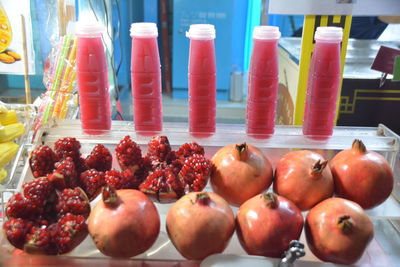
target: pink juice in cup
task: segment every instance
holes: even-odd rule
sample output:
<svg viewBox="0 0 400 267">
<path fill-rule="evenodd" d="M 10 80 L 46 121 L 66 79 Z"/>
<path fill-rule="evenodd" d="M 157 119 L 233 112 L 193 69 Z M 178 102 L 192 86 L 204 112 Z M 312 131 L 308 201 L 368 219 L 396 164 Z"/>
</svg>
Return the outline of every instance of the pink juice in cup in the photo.
<svg viewBox="0 0 400 267">
<path fill-rule="evenodd" d="M 278 27 L 270 26 L 256 26 L 253 31 L 253 39 L 254 43 L 251 58 L 248 77 L 248 91 L 246 113 L 246 131 L 248 135 L 257 138 L 267 138 L 274 133 L 276 108 L 278 87 L 278 41 L 281 34 Z"/>
<path fill-rule="evenodd" d="M 131 26 L 132 48 L 131 67 L 131 75 L 134 117 L 135 129 L 143 135 L 153 135 L 162 130 L 162 110 L 161 79 L 160 60 L 157 39 L 158 33 L 156 23 L 133 23 Z"/>
<path fill-rule="evenodd" d="M 335 121 L 336 111 L 336 106 L 340 84 L 340 45 L 343 33 L 341 27 L 318 27 L 315 34 L 315 45 L 311 60 L 307 87 L 303 127 L 303 134 L 315 139 L 326 139 L 332 135 Z"/>
<path fill-rule="evenodd" d="M 109 90 L 107 64 L 105 52 L 102 40 L 102 33 L 105 29 L 100 23 L 87 24 L 78 22 L 76 27 L 77 43 L 76 59 L 77 61 L 77 76 L 81 121 L 84 132 L 91 134 L 98 134 L 102 132 L 97 130 L 109 130 L 111 127 L 111 118 Z"/>
<path fill-rule="evenodd" d="M 215 36 L 215 29 L 213 25 L 207 24 L 192 24 L 186 34 L 190 41 L 188 76 L 189 104 L 189 132 L 196 137 L 206 137 L 211 135 L 215 132 L 216 124 L 216 63 L 214 42 Z"/>
</svg>

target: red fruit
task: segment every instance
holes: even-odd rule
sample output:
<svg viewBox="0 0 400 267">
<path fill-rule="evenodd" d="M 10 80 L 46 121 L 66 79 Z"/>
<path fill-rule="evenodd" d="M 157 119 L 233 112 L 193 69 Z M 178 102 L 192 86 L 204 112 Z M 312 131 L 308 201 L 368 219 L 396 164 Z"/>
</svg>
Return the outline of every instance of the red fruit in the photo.
<svg viewBox="0 0 400 267">
<path fill-rule="evenodd" d="M 170 171 L 176 175 L 177 176 L 178 176 L 180 171 L 181 171 L 183 164 L 183 162 L 181 160 L 177 159 L 175 160 L 173 160 L 170 164 L 165 167 L 166 170 Z"/>
<path fill-rule="evenodd" d="M 159 169 L 149 174 L 149 175 L 138 188 L 145 193 L 150 197 L 160 202 L 165 203 L 173 201 L 181 197 L 184 193 L 184 183 L 172 172 L 168 170 L 163 169 Z"/>
<path fill-rule="evenodd" d="M 173 244 L 182 256 L 190 260 L 201 260 L 212 254 L 223 252 L 228 244 L 230 239 L 233 234 L 235 227 L 235 221 L 233 212 L 226 201 L 221 197 L 214 193 L 208 192 L 193 192 L 184 196 L 180 199 L 169 209 L 166 220 L 166 226 L 167 232 Z"/>
<path fill-rule="evenodd" d="M 81 145 L 79 141 L 75 138 L 71 137 L 65 137 L 67 138 L 62 138 L 56 141 L 54 145 L 54 150 L 59 159 L 64 159 L 68 157 L 70 157 L 75 161 L 79 159 L 80 155 L 80 151 Z"/>
<path fill-rule="evenodd" d="M 10 218 L 9 220 L 4 222 L 3 227 L 6 236 L 8 240 L 13 246 L 17 248 L 22 249 L 24 244 L 25 243 L 27 234 L 30 232 L 34 224 L 30 221 L 18 218 Z"/>
<path fill-rule="evenodd" d="M 215 167 L 211 176 L 211 183 L 213 191 L 220 195 L 231 204 L 238 206 L 245 202 L 245 201 L 267 189 L 272 184 L 273 175 L 272 166 L 261 150 L 249 144 L 244 143 L 242 144 L 232 144 L 224 147 L 217 151 L 211 160 Z"/>
<path fill-rule="evenodd" d="M 166 161 L 170 159 L 171 155 L 170 156 L 171 151 L 171 147 L 168 138 L 165 136 L 155 136 L 149 141 L 148 146 L 147 156 L 152 160 L 165 161 Z"/>
<path fill-rule="evenodd" d="M 365 146 L 362 141 L 355 139 L 351 149 L 341 151 L 332 159 L 330 163 L 335 185 L 335 193 L 338 197 L 342 197 L 353 201 L 357 203 L 365 209 L 370 209 L 384 202 L 391 194 L 394 184 L 394 177 L 392 169 L 386 159 L 381 155 L 372 151 L 367 151 Z"/>
<path fill-rule="evenodd" d="M 112 156 L 108 149 L 103 145 L 99 144 L 94 147 L 94 148 L 91 153 L 91 154 L 86 157 L 86 165 L 87 165 L 89 169 L 96 169 L 96 170 L 105 172 L 110 170 L 112 165 Z"/>
<path fill-rule="evenodd" d="M 74 161 L 75 163 L 75 165 L 77 173 L 78 178 L 80 175 L 81 174 L 87 170 L 89 170 L 89 168 L 86 163 L 86 160 L 84 158 L 80 157 L 79 159 Z"/>
<path fill-rule="evenodd" d="M 52 184 L 47 177 L 41 177 L 36 179 L 35 179 L 25 183 L 22 186 L 25 198 L 35 201 L 39 203 L 44 203 L 55 192 Z"/>
<path fill-rule="evenodd" d="M 15 218 L 33 218 L 43 213 L 43 209 L 44 203 L 40 201 L 30 199 L 23 197 L 21 193 L 15 193 L 9 200 L 6 207 L 6 214 L 8 218 L 14 217 Z"/>
<path fill-rule="evenodd" d="M 122 170 L 124 170 L 128 168 L 132 170 L 134 172 L 139 168 L 142 162 L 142 157 L 141 150 L 137 143 L 131 140 L 130 136 L 125 136 L 119 143 L 115 149 L 118 162 Z"/>
<path fill-rule="evenodd" d="M 87 218 L 90 212 L 90 205 L 89 200 L 84 191 L 81 188 L 77 187 L 73 189 L 68 188 L 63 190 L 62 192 L 58 194 L 58 198 L 56 204 L 56 211 L 59 217 L 60 217 L 69 213 L 76 215 L 81 215 Z"/>
<path fill-rule="evenodd" d="M 46 145 L 44 146 L 40 146 L 36 148 L 32 151 L 30 155 L 29 162 L 32 173 L 34 177 L 38 177 L 45 176 L 53 171 L 54 167 L 54 163 L 58 160 L 56 155 L 51 148 Z"/>
<path fill-rule="evenodd" d="M 299 208 L 304 211 L 309 209 L 321 201 L 330 197 L 333 195 L 334 185 L 331 171 L 325 159 L 320 154 L 306 150 L 299 150 L 284 155 L 279 161 L 276 168 L 274 182 L 273 186 L 276 193 L 292 201 Z"/>
<path fill-rule="evenodd" d="M 199 154 L 194 154 L 194 155 L 186 158 L 182 167 L 179 173 L 179 177 L 186 183 L 190 192 L 195 191 L 202 191 L 207 183 L 211 173 L 211 169 L 212 165 L 210 161 L 203 156 Z"/>
<path fill-rule="evenodd" d="M 56 234 L 54 240 L 57 246 L 59 254 L 63 254 L 67 253 L 71 251 L 81 243 L 86 237 L 88 233 L 88 228 L 86 222 L 86 217 L 79 215 L 67 214 L 62 217 L 58 220 L 56 230 Z"/>
<path fill-rule="evenodd" d="M 79 183 L 78 176 L 73 159 L 70 157 L 68 157 L 63 160 L 59 162 L 55 163 L 55 168 L 56 168 L 53 173 L 48 175 L 48 178 L 53 184 L 56 189 L 61 190 L 65 188 L 72 188 L 77 187 Z"/>
<path fill-rule="evenodd" d="M 157 239 L 160 228 L 160 219 L 157 210 L 152 201 L 141 192 L 136 190 L 130 189 L 116 190 L 106 185 L 103 190 L 102 199 L 95 206 L 90 214 L 88 221 L 88 226 L 89 232 L 96 246 L 103 254 L 113 257 L 132 257 L 142 253 L 149 249 Z"/>
<path fill-rule="evenodd" d="M 176 157 L 181 158 L 186 158 L 191 156 L 195 154 L 203 155 L 203 157 L 205 153 L 204 148 L 195 142 L 191 142 L 193 143 L 186 143 L 181 146 L 176 153 Z"/>
<path fill-rule="evenodd" d="M 280 258 L 289 247 L 289 243 L 293 240 L 298 240 L 301 234 L 304 222 L 301 212 L 290 200 L 272 193 L 262 193 L 248 200 L 240 206 L 237 216 L 237 232 L 240 243 L 248 254 Z"/>
<path fill-rule="evenodd" d="M 364 211 L 357 203 L 340 198 L 330 198 L 318 204 L 309 211 L 306 218 L 305 231 L 307 243 L 312 252 L 321 260 L 341 264 L 352 264 L 356 262 L 360 259 L 369 243 L 372 239 L 374 234 L 372 222 Z"/>
<path fill-rule="evenodd" d="M 92 200 L 100 193 L 101 189 L 101 187 L 105 185 L 106 184 L 104 172 L 100 172 L 94 169 L 91 169 L 84 172 L 80 175 L 80 181 L 83 186 L 83 188 L 85 191 L 90 200 Z"/>
<path fill-rule="evenodd" d="M 140 184 L 143 181 L 138 177 L 129 169 L 127 169 L 121 172 L 113 169 L 114 170 L 107 171 L 105 174 L 105 178 L 107 185 L 108 185 L 118 190 L 121 189 L 138 189 Z"/>
<path fill-rule="evenodd" d="M 24 247 L 24 251 L 31 254 L 38 254 L 57 255 L 57 247 L 54 241 L 55 228 L 53 225 L 48 227 L 33 227 L 30 234 L 27 235 L 27 239 Z"/>
</svg>

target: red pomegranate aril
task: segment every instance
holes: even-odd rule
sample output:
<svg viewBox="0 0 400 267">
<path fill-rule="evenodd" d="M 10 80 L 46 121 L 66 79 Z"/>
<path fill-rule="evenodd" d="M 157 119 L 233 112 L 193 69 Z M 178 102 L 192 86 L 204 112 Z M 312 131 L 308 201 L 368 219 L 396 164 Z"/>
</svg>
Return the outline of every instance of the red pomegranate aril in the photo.
<svg viewBox="0 0 400 267">
<path fill-rule="evenodd" d="M 142 179 L 135 174 L 129 169 L 123 170 L 125 171 L 120 171 L 113 169 L 114 170 L 106 171 L 105 176 L 106 184 L 113 187 L 118 190 L 121 189 L 138 189 L 142 181 Z"/>
<path fill-rule="evenodd" d="M 179 177 L 187 184 L 189 192 L 195 191 L 197 192 L 202 191 L 205 187 L 208 181 L 211 174 L 212 166 L 211 161 L 207 159 L 203 156 L 199 154 L 194 154 L 194 155 L 186 158 L 182 167 L 179 173 Z"/>
<path fill-rule="evenodd" d="M 53 171 L 55 162 L 57 162 L 58 158 L 54 152 L 49 146 L 45 145 L 43 146 L 39 146 L 32 151 L 30 155 L 29 162 L 32 173 L 34 177 L 38 177 L 45 176 Z"/>
<path fill-rule="evenodd" d="M 90 200 L 93 200 L 100 193 L 101 189 L 106 183 L 105 178 L 105 174 L 94 169 L 91 169 L 84 172 L 80 175 L 80 181 L 83 186 L 83 188 L 85 191 Z"/>
<path fill-rule="evenodd" d="M 86 223 L 86 218 L 80 215 L 66 214 L 58 220 L 56 228 L 57 230 L 54 239 L 58 249 L 58 254 L 64 254 L 70 252 L 84 240 L 88 234 L 88 227 Z"/>
<path fill-rule="evenodd" d="M 104 145 L 100 144 L 97 144 L 93 149 L 90 155 L 88 155 L 86 159 L 86 163 L 89 169 L 95 169 L 99 171 L 105 172 L 110 170 L 112 166 L 112 156 L 110 152 Z"/>
<path fill-rule="evenodd" d="M 56 244 L 55 244 L 53 236 L 55 234 L 53 225 L 48 227 L 33 227 L 30 234 L 27 235 L 27 240 L 24 246 L 24 251 L 30 254 L 38 254 L 57 255 L 58 253 Z"/>
<path fill-rule="evenodd" d="M 36 179 L 35 179 L 25 183 L 22 186 L 25 198 L 29 199 L 33 201 L 37 201 L 39 203 L 43 203 L 55 192 L 52 184 L 47 177 L 41 177 Z"/>
<path fill-rule="evenodd" d="M 56 141 L 54 145 L 54 150 L 59 159 L 64 159 L 68 157 L 70 157 L 75 161 L 79 160 L 80 154 L 81 143 L 75 138 L 71 137 L 65 137 L 67 138 L 62 138 Z"/>
<path fill-rule="evenodd" d="M 33 218 L 42 214 L 43 213 L 44 203 L 40 201 L 25 198 L 21 193 L 15 193 L 9 200 L 6 206 L 6 214 L 8 218 L 14 217 L 15 218 Z"/>
<path fill-rule="evenodd" d="M 68 157 L 56 163 L 54 172 L 52 174 L 48 175 L 48 177 L 53 184 L 56 189 L 61 190 L 65 188 L 73 188 L 78 186 L 79 184 L 78 173 L 77 173 L 75 164 L 72 158 Z"/>
<path fill-rule="evenodd" d="M 164 203 L 172 202 L 184 195 L 184 184 L 173 172 L 163 169 L 159 169 L 149 174 L 149 175 L 143 182 L 139 187 L 140 190 L 151 198 L 159 202 Z"/>
<path fill-rule="evenodd" d="M 132 170 L 134 172 L 139 169 L 139 168 L 142 163 L 142 157 L 141 150 L 137 143 L 131 140 L 130 136 L 125 136 L 119 143 L 115 149 L 116 153 L 116 157 L 120 166 L 122 170 L 124 170 L 128 168 Z"/>
<path fill-rule="evenodd" d="M 8 240 L 13 246 L 22 250 L 25 243 L 27 234 L 30 233 L 31 230 L 34 225 L 31 221 L 19 218 L 10 218 L 10 219 L 4 222 L 3 224 L 3 228 L 6 236 Z"/>
<path fill-rule="evenodd" d="M 73 189 L 68 188 L 63 190 L 63 191 L 58 193 L 58 196 L 56 204 L 56 211 L 58 216 L 60 217 L 69 213 L 76 215 L 81 215 L 87 218 L 90 212 L 90 205 L 89 200 L 84 191 L 81 188 L 77 187 Z"/>
<path fill-rule="evenodd" d="M 152 160 L 165 161 L 166 161 L 170 158 L 171 148 L 168 138 L 165 136 L 155 136 L 149 141 L 148 146 L 147 156 Z"/>
</svg>

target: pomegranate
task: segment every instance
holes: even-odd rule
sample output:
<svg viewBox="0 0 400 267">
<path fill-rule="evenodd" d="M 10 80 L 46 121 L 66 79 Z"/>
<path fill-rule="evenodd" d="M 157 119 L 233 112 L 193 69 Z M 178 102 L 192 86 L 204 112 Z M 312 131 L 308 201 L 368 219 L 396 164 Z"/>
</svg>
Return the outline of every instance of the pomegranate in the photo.
<svg viewBox="0 0 400 267">
<path fill-rule="evenodd" d="M 306 218 L 305 229 L 306 239 L 309 247 L 314 254 L 321 260 L 341 264 L 352 264 L 359 260 L 364 252 L 367 246 L 373 237 L 373 225 L 367 214 L 364 211 L 357 203 L 341 198 L 330 198 L 321 202 L 310 210 Z"/>
<path fill-rule="evenodd" d="M 362 141 L 355 139 L 351 149 L 341 151 L 332 159 L 330 163 L 335 185 L 335 193 L 338 197 L 342 197 L 358 203 L 363 209 L 370 209 L 384 202 L 391 194 L 394 184 L 394 176 L 391 168 L 389 164 L 383 156 L 373 151 L 367 151 L 365 146 Z"/>
<path fill-rule="evenodd" d="M 248 200 L 240 206 L 236 219 L 237 223 L 237 233 L 240 243 L 248 254 L 272 257 L 281 257 L 286 249 L 288 249 L 290 241 L 299 239 L 301 234 L 304 222 L 301 212 L 290 200 L 272 193 L 262 193 Z"/>
<path fill-rule="evenodd" d="M 160 219 L 156 208 L 151 200 L 143 193 L 137 190 L 129 189 L 116 190 L 108 186 L 104 186 L 102 193 L 102 199 L 95 206 L 90 214 L 88 221 L 88 225 L 89 233 L 98 249 L 105 255 L 113 257 L 131 257 L 143 253 L 152 246 L 158 236 L 160 228 Z"/>
<path fill-rule="evenodd" d="M 227 246 L 235 228 L 234 214 L 226 201 L 217 194 L 209 192 L 191 192 L 182 197 L 172 206 L 168 212 L 166 220 L 166 228 L 169 236 L 172 242 L 181 255 L 190 260 L 201 260 L 214 253 L 221 253 Z"/>
<path fill-rule="evenodd" d="M 239 206 L 247 200 L 265 190 L 271 185 L 273 177 L 273 172 L 272 167 L 269 161 L 264 155 L 261 150 L 250 144 L 243 143 L 241 144 L 232 144 L 224 147 L 217 151 L 212 160 L 215 167 L 211 179 L 211 183 L 213 191 L 220 195 L 231 204 L 234 205 Z"/>
<path fill-rule="evenodd" d="M 275 173 L 275 178 L 273 187 L 275 192 L 280 195 L 285 197 L 294 202 L 299 209 L 304 210 L 308 210 L 321 201 L 332 196 L 334 191 L 334 185 L 331 172 L 326 160 L 318 153 L 306 150 L 301 150 L 297 151 L 291 152 L 281 158 L 277 165 Z"/>
</svg>

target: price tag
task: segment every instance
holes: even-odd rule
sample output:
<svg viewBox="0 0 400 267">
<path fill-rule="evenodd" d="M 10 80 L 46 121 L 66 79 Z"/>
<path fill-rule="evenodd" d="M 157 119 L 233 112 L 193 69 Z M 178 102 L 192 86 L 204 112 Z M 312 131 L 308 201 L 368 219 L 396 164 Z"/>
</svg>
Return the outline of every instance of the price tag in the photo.
<svg viewBox="0 0 400 267">
<path fill-rule="evenodd" d="M 377 54 L 371 67 L 371 69 L 372 69 L 388 74 L 393 74 L 395 57 L 400 55 L 400 50 L 384 46 L 381 46 Z"/>
</svg>

